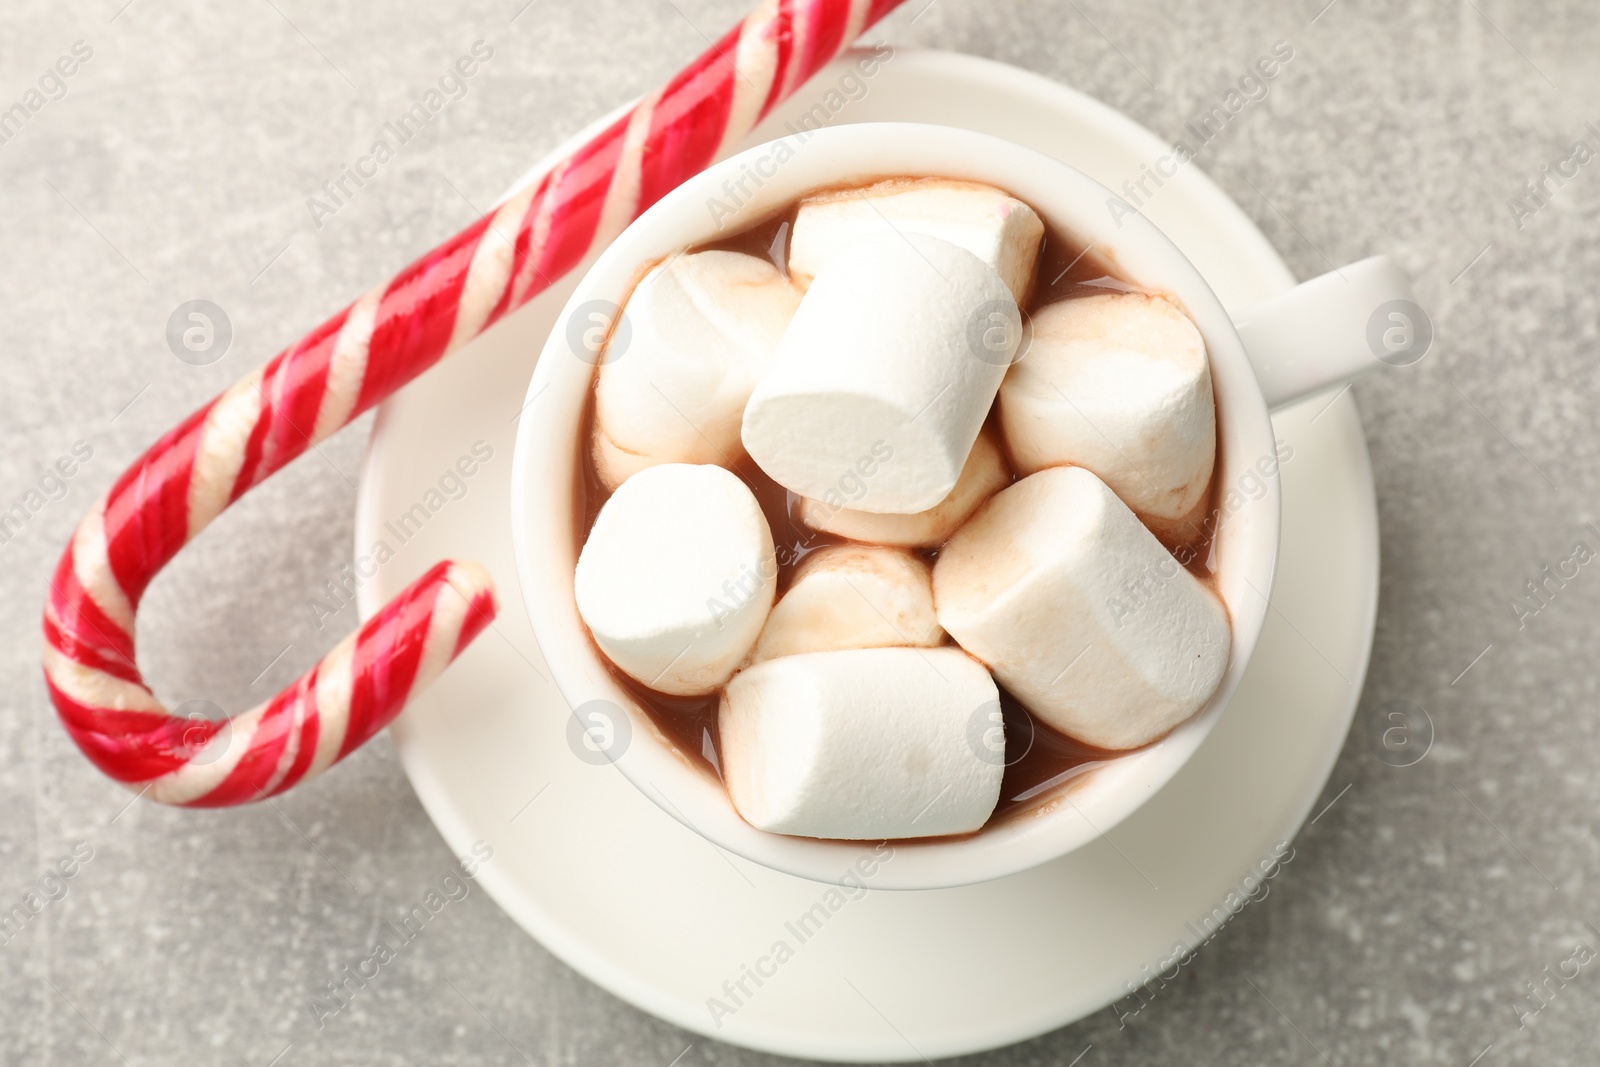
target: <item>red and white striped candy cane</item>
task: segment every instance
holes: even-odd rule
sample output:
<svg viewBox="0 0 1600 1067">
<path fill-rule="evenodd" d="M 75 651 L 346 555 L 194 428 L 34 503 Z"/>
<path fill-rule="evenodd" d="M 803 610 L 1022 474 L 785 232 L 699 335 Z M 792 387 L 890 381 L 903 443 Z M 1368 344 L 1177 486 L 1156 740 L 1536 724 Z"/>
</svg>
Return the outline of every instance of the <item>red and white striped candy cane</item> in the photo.
<svg viewBox="0 0 1600 1067">
<path fill-rule="evenodd" d="M 565 274 L 668 191 L 727 151 L 767 112 L 902 0 L 768 0 L 681 73 L 524 190 L 328 321 L 188 418 L 139 457 L 78 527 L 55 571 L 44 614 L 43 673 L 64 726 L 88 757 L 108 775 L 165 803 L 218 807 L 275 795 L 322 771 L 377 733 L 492 620 L 496 607 L 490 579 L 474 564 L 439 563 L 277 697 L 224 723 L 173 716 L 156 699 L 135 664 L 135 615 L 149 582 L 185 545 L 240 496 Z"/>
</svg>

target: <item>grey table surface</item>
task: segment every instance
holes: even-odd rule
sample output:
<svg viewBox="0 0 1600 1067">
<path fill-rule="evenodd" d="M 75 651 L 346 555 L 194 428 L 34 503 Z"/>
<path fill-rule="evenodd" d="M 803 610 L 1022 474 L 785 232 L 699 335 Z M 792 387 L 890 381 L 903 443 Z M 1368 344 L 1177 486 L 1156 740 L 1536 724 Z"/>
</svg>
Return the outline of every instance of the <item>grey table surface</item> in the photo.
<svg viewBox="0 0 1600 1067">
<path fill-rule="evenodd" d="M 189 813 L 137 802 L 90 767 L 59 727 L 38 675 L 38 620 L 46 573 L 80 513 L 157 434 L 335 308 L 466 223 L 530 162 L 597 115 L 658 83 L 742 13 L 742 0 L 532 0 L 320 5 L 301 0 L 8 0 L 0 14 L 0 108 L 19 100 L 79 40 L 93 55 L 0 151 L 0 508 L 45 499 L 0 551 L 0 909 L 58 896 L 0 946 L 0 1064 L 779 1063 L 681 1031 L 620 1002 L 568 969 L 476 892 L 334 1022 L 317 1032 L 306 1002 L 452 859 L 410 790 L 386 735 L 272 807 Z M 977 1060 L 995 1064 L 1277 1064 L 1594 1062 L 1600 869 L 1595 580 L 1583 572 L 1518 610 L 1527 583 L 1600 539 L 1594 530 L 1600 378 L 1595 369 L 1600 127 L 1597 6 L 1481 0 L 1235 0 L 1203 5 L 1164 0 L 913 0 L 882 27 L 890 40 L 986 55 L 1060 79 L 1172 138 L 1280 38 L 1297 53 L 1268 96 L 1208 147 L 1205 167 L 1252 215 L 1302 277 L 1380 250 L 1404 262 L 1438 327 L 1435 347 L 1421 363 L 1356 386 L 1377 476 L 1383 574 L 1375 650 L 1357 722 L 1292 865 L 1126 1030 L 1110 1012 Z M 347 559 L 365 419 L 243 501 L 153 585 L 140 621 L 141 663 L 169 704 L 200 697 L 240 710 L 309 667 L 325 644 L 304 599 Z M 350 203 L 316 225 L 305 200 L 479 38 L 496 50 L 459 99 Z M 226 308 L 235 334 L 225 359 L 200 368 L 175 360 L 164 335 L 174 307 L 201 296 Z M 1380 706 L 1400 698 L 1427 709 L 1436 739 L 1422 762 L 1397 769 L 1376 758 L 1370 725 Z M 1538 207 L 1524 188 L 1548 167 L 1566 174 Z M 74 446 L 93 455 L 61 483 L 45 476 Z M 48 873 L 75 850 L 93 855 L 60 883 Z"/>
</svg>

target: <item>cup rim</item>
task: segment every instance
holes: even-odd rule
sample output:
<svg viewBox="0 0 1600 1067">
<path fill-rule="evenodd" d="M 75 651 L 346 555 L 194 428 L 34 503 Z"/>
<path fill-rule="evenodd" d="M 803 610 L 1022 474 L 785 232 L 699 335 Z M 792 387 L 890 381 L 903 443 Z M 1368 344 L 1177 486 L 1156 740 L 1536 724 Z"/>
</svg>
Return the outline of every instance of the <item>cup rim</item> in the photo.
<svg viewBox="0 0 1600 1067">
<path fill-rule="evenodd" d="M 1232 618 L 1231 661 L 1208 705 L 1158 742 L 1088 770 L 1063 787 L 1042 808 L 961 838 L 922 842 L 891 841 L 893 862 L 873 864 L 872 888 L 935 889 L 987 881 L 1029 869 L 1092 843 L 1141 806 L 1181 769 L 1224 714 L 1260 636 L 1277 559 L 1282 499 L 1276 467 L 1261 473 L 1260 461 L 1276 450 L 1267 408 L 1236 329 L 1209 285 L 1169 238 L 1116 194 L 1065 162 L 988 134 L 931 124 L 874 122 L 818 128 L 757 145 L 692 176 L 639 216 L 594 262 L 571 295 L 538 357 L 519 424 L 512 467 L 512 535 L 525 607 L 557 686 L 572 709 L 600 699 L 622 710 L 610 762 L 664 811 L 720 848 L 767 867 L 817 881 L 842 884 L 877 854 L 875 843 L 788 837 L 758 830 L 738 817 L 723 787 L 680 754 L 615 680 L 577 615 L 571 587 L 578 546 L 574 509 L 578 438 L 594 372 L 566 328 L 591 300 L 621 306 L 647 265 L 674 252 L 737 232 L 811 190 L 891 176 L 920 175 L 960 178 L 999 186 L 1035 208 L 1050 224 L 1108 255 L 1142 286 L 1177 297 L 1205 339 L 1218 407 L 1219 459 L 1212 486 L 1215 499 L 1255 459 L 1260 495 L 1248 495 L 1219 522 L 1214 548 L 1230 569 L 1218 571 L 1218 586 Z M 568 739 L 581 735 L 569 721 Z"/>
</svg>

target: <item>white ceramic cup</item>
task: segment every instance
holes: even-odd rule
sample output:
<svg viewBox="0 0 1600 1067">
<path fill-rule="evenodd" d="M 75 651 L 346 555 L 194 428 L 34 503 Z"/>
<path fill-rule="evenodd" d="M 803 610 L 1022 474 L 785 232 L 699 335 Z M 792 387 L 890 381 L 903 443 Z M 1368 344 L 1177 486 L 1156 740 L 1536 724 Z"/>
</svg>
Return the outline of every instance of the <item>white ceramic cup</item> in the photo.
<svg viewBox="0 0 1600 1067">
<path fill-rule="evenodd" d="M 990 880 L 1033 867 L 1097 839 L 1139 807 L 1175 774 L 1216 724 L 1245 671 L 1267 613 L 1279 542 L 1280 506 L 1277 451 L 1268 410 L 1351 378 L 1381 363 L 1402 364 L 1427 343 L 1426 316 L 1413 305 L 1407 277 L 1385 257 L 1373 257 L 1308 282 L 1232 321 L 1201 275 L 1162 233 L 1097 182 L 1054 158 L 988 135 L 928 124 L 872 123 L 823 128 L 750 149 L 692 177 L 644 213 L 603 253 L 575 290 L 536 364 L 515 448 L 512 509 L 517 560 L 527 611 L 557 685 L 607 758 L 662 809 L 723 849 L 777 870 L 829 883 L 860 875 L 872 844 L 788 837 L 757 830 L 739 818 L 721 784 L 673 749 L 608 670 L 575 610 L 573 578 L 579 546 L 574 510 L 581 426 L 594 372 L 592 350 L 582 336 L 592 309 L 625 305 L 630 289 L 651 263 L 689 247 L 732 235 L 817 188 L 897 176 L 942 176 L 993 184 L 1031 205 L 1049 224 L 1107 257 L 1138 285 L 1175 296 L 1196 323 L 1208 347 L 1218 412 L 1220 511 L 1214 546 L 1217 587 L 1234 620 L 1231 660 L 1221 684 L 1205 708 L 1156 744 L 1085 771 L 1030 817 L 1011 818 L 964 839 L 895 845 L 892 862 L 872 866 L 872 888 L 933 889 Z"/>
</svg>

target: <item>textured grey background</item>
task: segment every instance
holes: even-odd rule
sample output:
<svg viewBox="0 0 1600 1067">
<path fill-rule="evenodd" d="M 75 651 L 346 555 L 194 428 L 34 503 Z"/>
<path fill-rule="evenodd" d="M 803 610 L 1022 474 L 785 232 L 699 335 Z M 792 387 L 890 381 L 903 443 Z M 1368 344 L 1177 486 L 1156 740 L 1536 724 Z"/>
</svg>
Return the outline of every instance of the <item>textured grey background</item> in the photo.
<svg viewBox="0 0 1600 1067">
<path fill-rule="evenodd" d="M 0 553 L 0 910 L 9 910 L 79 841 L 94 850 L 63 896 L 0 949 L 0 1063 L 480 1064 L 493 1063 L 753 1064 L 779 1062 L 680 1032 L 603 994 L 528 939 L 479 891 L 455 906 L 320 1034 L 305 1002 L 452 862 L 410 791 L 385 737 L 273 807 L 198 814 L 138 804 L 88 766 L 55 723 L 35 666 L 43 577 L 78 515 L 148 441 L 302 330 L 459 227 L 544 151 L 600 113 L 655 85 L 742 13 L 742 0 L 476 0 L 323 5 L 301 0 L 8 0 L 0 17 L 0 109 L 15 101 L 77 39 L 95 56 L 0 152 L 0 509 L 22 500 L 50 463 L 83 440 L 94 456 Z M 1596 594 L 1587 568 L 1520 625 L 1512 598 L 1594 533 L 1600 393 L 1595 364 L 1600 162 L 1586 165 L 1521 229 L 1506 202 L 1581 139 L 1598 150 L 1600 23 L 1595 5 L 1474 0 L 1183 3 L 1178 0 L 910 0 L 888 37 L 1010 61 L 1087 91 L 1171 137 L 1281 37 L 1298 52 L 1269 95 L 1207 148 L 1204 165 L 1262 226 L 1303 277 L 1381 249 L 1402 259 L 1436 318 L 1439 342 L 1423 363 L 1357 387 L 1378 477 L 1384 574 L 1374 660 L 1358 723 L 1292 865 L 1124 1031 L 1110 1013 L 978 1060 L 999 1064 L 1111 1064 L 1593 1063 L 1600 967 L 1562 964 L 1600 950 L 1599 730 L 1595 724 Z M 365 421 L 250 496 L 154 584 L 141 620 L 142 662 L 162 695 L 243 709 L 312 664 L 324 644 L 304 600 L 347 559 Z M 480 37 L 497 50 L 469 92 L 319 230 L 304 201 Z M 236 333 L 227 357 L 207 368 L 178 362 L 163 340 L 170 311 L 197 296 L 226 307 Z M 1371 727 L 1386 700 L 1422 705 L 1437 731 L 1426 759 L 1401 769 L 1376 759 Z"/>
</svg>

